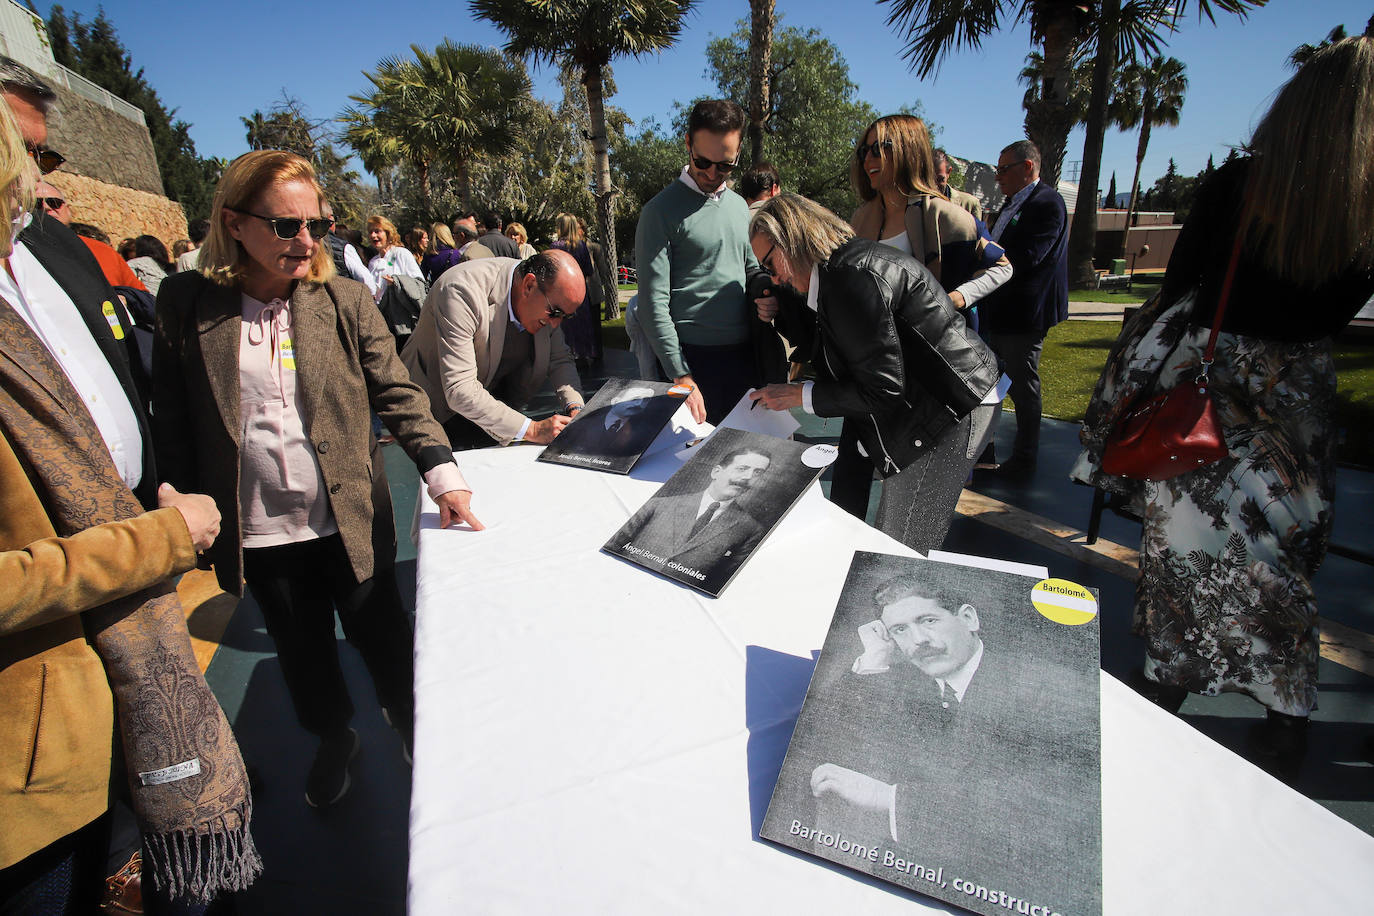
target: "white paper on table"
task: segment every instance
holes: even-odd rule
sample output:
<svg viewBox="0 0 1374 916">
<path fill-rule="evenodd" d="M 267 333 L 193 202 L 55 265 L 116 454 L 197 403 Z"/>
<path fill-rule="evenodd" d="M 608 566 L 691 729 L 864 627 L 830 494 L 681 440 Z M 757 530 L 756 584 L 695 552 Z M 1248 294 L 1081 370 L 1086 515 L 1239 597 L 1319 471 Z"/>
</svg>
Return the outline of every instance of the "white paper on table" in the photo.
<svg viewBox="0 0 1374 916">
<path fill-rule="evenodd" d="M 1010 573 L 1041 579 L 1049 578 L 1048 567 L 973 555 L 954 553 L 937 550 L 930 550 L 927 555 L 928 560 Z"/>
<path fill-rule="evenodd" d="M 770 410 L 758 402 L 751 400 L 749 395 L 757 389 L 750 388 L 716 428 L 727 428 L 756 433 L 782 439 L 789 439 L 800 426 L 800 422 L 796 420 L 788 410 Z M 700 441 L 691 443 L 677 454 L 684 461 Z"/>
</svg>

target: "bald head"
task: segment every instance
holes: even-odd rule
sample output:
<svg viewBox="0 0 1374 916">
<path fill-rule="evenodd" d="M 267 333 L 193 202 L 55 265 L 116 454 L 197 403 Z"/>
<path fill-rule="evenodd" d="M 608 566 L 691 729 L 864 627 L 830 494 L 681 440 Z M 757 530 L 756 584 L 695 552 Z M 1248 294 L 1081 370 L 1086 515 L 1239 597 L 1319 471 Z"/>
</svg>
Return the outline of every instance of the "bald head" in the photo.
<svg viewBox="0 0 1374 916">
<path fill-rule="evenodd" d="M 585 281 L 576 260 L 567 252 L 557 249 L 550 249 L 526 260 L 517 267 L 512 289 L 512 305 L 518 321 L 529 333 L 535 333 L 547 326 L 557 327 L 563 317 L 571 314 L 581 306 L 586 294 Z"/>
<path fill-rule="evenodd" d="M 35 195 L 44 212 L 66 225 L 70 225 L 72 221 L 72 213 L 64 194 L 56 187 L 45 181 L 40 180 L 35 186 Z"/>
</svg>

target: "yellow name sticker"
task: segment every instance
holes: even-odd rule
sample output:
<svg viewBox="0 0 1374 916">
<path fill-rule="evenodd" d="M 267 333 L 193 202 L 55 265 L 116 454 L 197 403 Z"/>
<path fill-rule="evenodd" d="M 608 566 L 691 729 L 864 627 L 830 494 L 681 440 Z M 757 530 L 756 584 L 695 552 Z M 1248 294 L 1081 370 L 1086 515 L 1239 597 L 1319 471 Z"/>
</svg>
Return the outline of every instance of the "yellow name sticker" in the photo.
<svg viewBox="0 0 1374 916">
<path fill-rule="evenodd" d="M 112 302 L 106 300 L 102 305 L 102 312 L 116 340 L 123 340 L 125 336 L 122 326 Z"/>
<path fill-rule="evenodd" d="M 292 340 L 287 336 L 283 335 L 280 339 L 280 361 L 283 368 L 295 371 L 297 367 L 294 357 L 294 352 Z"/>
<path fill-rule="evenodd" d="M 1034 586 L 1031 593 L 1032 604 L 1039 613 L 1051 621 L 1064 625 L 1077 626 L 1091 621 L 1098 614 L 1098 603 L 1090 589 L 1064 579 L 1050 578 L 1041 581 Z"/>
</svg>

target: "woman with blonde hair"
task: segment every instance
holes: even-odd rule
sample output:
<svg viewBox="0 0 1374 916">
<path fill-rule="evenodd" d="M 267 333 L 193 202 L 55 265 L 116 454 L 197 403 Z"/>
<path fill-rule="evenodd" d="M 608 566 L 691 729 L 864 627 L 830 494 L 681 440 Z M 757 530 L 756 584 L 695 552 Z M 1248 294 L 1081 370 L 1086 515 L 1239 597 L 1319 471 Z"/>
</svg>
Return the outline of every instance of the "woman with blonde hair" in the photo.
<svg viewBox="0 0 1374 916">
<path fill-rule="evenodd" d="M 409 750 L 413 727 L 411 629 L 395 580 L 395 529 L 380 446 L 369 428 L 373 410 L 418 468 L 439 505 L 442 527 L 460 521 L 481 528 L 470 510 L 470 494 L 425 395 L 410 379 L 379 311 L 361 283 L 335 278 L 322 193 L 310 163 L 293 153 L 255 150 L 236 159 L 221 178 L 212 204 L 211 229 L 196 271 L 165 280 L 157 301 L 158 322 L 154 356 L 154 433 L 159 469 L 175 486 L 212 495 L 224 513 L 223 533 L 208 553 L 224 590 L 241 595 L 244 580 L 257 600 L 273 640 L 299 722 L 321 742 L 304 784 L 306 801 L 317 808 L 335 803 L 349 788 L 348 764 L 358 748 L 357 733 L 347 726 L 354 710 L 341 674 L 334 631 L 336 611 L 348 638 L 362 654 L 384 709 Z"/>
<path fill-rule="evenodd" d="M 998 376 L 995 357 L 956 309 L 930 271 L 916 259 L 881 243 L 855 237 L 852 229 L 827 209 L 797 194 L 783 193 L 768 200 L 754 215 L 749 227 L 752 252 L 777 283 L 797 294 L 757 308 L 760 319 L 770 321 L 812 361 L 818 375 L 814 382 L 769 385 L 750 396 L 772 410 L 795 408 L 823 417 L 842 417 L 865 454 L 870 476 L 874 469 L 883 477 L 876 527 L 922 553 L 941 547 L 965 480 L 989 435 L 999 407 L 992 393 Z"/>
<path fill-rule="evenodd" d="M 1127 495 L 1144 518 L 1134 630 L 1146 640 L 1144 693 L 1175 711 L 1191 693 L 1244 692 L 1266 707 L 1266 719 L 1250 730 L 1250 750 L 1284 777 L 1294 775 L 1305 751 L 1309 713 L 1316 706 L 1319 650 L 1318 615 L 1312 577 L 1323 559 L 1331 532 L 1336 440 L 1333 412 L 1337 388 L 1331 340 L 1374 293 L 1374 37 L 1340 40 L 1314 55 L 1281 90 L 1256 129 L 1244 156 L 1222 166 L 1201 189 L 1175 246 L 1160 294 L 1133 319 L 1110 357 L 1086 415 L 1075 478 Z M 1228 266 L 1237 262 L 1207 386 L 1220 419 L 1229 455 L 1215 463 L 1154 484 L 1104 476 L 1100 467 L 1103 445 L 1120 416 L 1142 395 L 1166 390 L 1199 374 Z"/>
<path fill-rule="evenodd" d="M 911 115 L 890 115 L 874 120 L 858 143 L 850 171 L 851 184 L 861 203 L 849 220 L 858 236 L 879 242 L 920 259 L 976 329 L 976 302 L 1012 277 L 1012 268 L 1002 249 L 989 236 L 985 225 L 939 192 L 930 135 L 923 121 Z M 866 514 L 872 480 L 869 462 L 857 453 L 855 432 L 847 423 L 839 443 L 839 455 L 832 471 L 831 500 L 860 519 Z"/>
<path fill-rule="evenodd" d="M 566 251 L 575 258 L 586 282 L 589 292 L 576 312 L 564 321 L 562 329 L 569 348 L 575 357 L 579 370 L 586 371 L 592 362 L 602 359 L 599 310 L 589 307 L 591 285 L 595 270 L 592 255 L 577 217 L 569 213 L 559 213 L 555 220 L 555 237 L 551 247 Z"/>
<path fill-rule="evenodd" d="M 430 226 L 429 243 L 425 255 L 421 262 L 422 273 L 427 283 L 433 285 L 446 270 L 459 262 L 461 255 L 452 232 L 446 223 L 436 222 Z"/>
<path fill-rule="evenodd" d="M 522 260 L 534 255 L 538 252 L 533 245 L 529 243 L 527 231 L 520 222 L 510 222 L 505 227 L 504 234 L 519 246 L 519 256 Z"/>
<path fill-rule="evenodd" d="M 367 220 L 368 240 L 378 253 L 367 265 L 375 280 L 375 298 L 379 303 L 388 285 L 396 275 L 410 276 L 423 281 L 423 275 L 414 256 L 402 243 L 399 231 L 391 221 L 380 215 L 373 215 Z"/>
</svg>

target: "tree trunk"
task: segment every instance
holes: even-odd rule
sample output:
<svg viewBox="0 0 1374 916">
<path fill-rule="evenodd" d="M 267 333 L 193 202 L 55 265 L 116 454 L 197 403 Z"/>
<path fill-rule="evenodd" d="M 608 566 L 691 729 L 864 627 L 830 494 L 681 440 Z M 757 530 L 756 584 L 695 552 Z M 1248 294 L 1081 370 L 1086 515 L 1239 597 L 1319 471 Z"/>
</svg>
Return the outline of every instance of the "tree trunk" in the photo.
<svg viewBox="0 0 1374 916">
<path fill-rule="evenodd" d="M 592 136 L 594 191 L 601 242 L 605 255 L 605 271 L 602 276 L 602 284 L 607 293 L 610 319 L 618 319 L 620 314 L 616 274 L 619 261 L 614 230 L 614 199 L 618 193 L 611 181 L 604 107 L 604 81 L 601 65 L 584 66 L 582 82 L 586 95 Z"/>
<path fill-rule="evenodd" d="M 1151 106 L 1147 96 L 1143 115 L 1140 140 L 1138 144 L 1135 168 L 1131 193 L 1126 214 L 1126 231 L 1123 235 L 1121 250 L 1121 256 L 1126 257 L 1127 238 L 1139 197 L 1139 180 L 1144 156 L 1148 145 L 1150 129 L 1150 119 L 1152 115 Z"/>
<path fill-rule="evenodd" d="M 748 95 L 750 121 L 748 131 L 751 164 L 756 165 L 763 160 L 764 137 L 767 121 L 771 112 L 771 55 L 773 34 L 775 26 L 775 0 L 750 0 L 751 14 L 751 28 Z"/>
<path fill-rule="evenodd" d="M 430 170 L 428 161 L 421 160 L 415 163 L 420 189 L 421 199 L 423 203 L 422 211 L 427 213 L 432 210 L 431 192 L 429 176 Z"/>
<path fill-rule="evenodd" d="M 1057 187 L 1073 118 L 1069 109 L 1069 94 L 1072 84 L 1071 59 L 1078 41 L 1077 14 L 1070 4 L 1054 3 L 1039 6 L 1036 24 L 1043 50 L 1044 73 L 1038 100 L 1027 108 L 1025 123 L 1026 135 L 1039 147 L 1041 154 L 1041 179 L 1052 187 Z"/>
<path fill-rule="evenodd" d="M 1082 165 L 1076 204 L 1068 244 L 1068 274 L 1070 289 L 1088 289 L 1096 286 L 1096 273 L 1093 262 L 1098 224 L 1098 185 L 1112 78 L 1116 70 L 1116 42 L 1121 0 L 1105 0 L 1101 7 L 1090 100 L 1087 115 Z"/>
<path fill-rule="evenodd" d="M 471 190 L 471 177 L 467 162 L 463 159 L 455 163 L 455 176 L 457 180 L 461 205 L 464 212 L 472 211 Z"/>
</svg>

